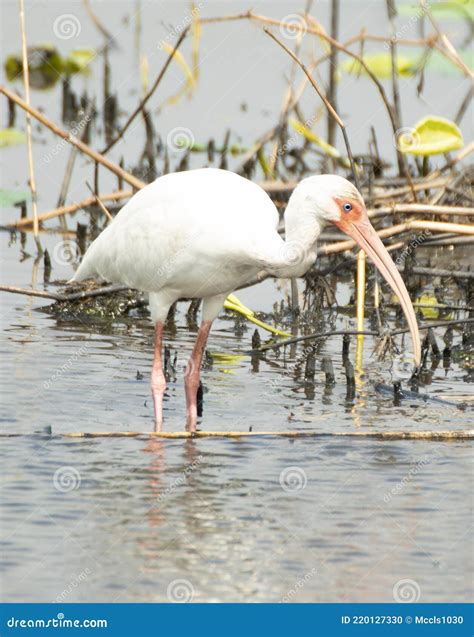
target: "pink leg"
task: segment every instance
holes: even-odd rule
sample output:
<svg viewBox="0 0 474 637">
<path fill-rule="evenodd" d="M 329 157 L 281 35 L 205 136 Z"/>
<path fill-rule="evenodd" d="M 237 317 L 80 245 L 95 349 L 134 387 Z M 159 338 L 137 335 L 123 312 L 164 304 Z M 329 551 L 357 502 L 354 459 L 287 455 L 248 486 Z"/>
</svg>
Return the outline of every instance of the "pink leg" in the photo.
<svg viewBox="0 0 474 637">
<path fill-rule="evenodd" d="M 187 430 L 192 431 L 196 431 L 197 419 L 197 395 L 200 379 L 200 371 L 206 344 L 211 327 L 213 321 L 203 321 L 199 329 L 197 339 L 187 366 L 185 374 L 185 389 L 187 408 Z"/>
<path fill-rule="evenodd" d="M 157 322 L 155 328 L 155 338 L 154 359 L 151 377 L 151 385 L 154 404 L 155 424 L 155 431 L 159 432 L 162 428 L 163 418 L 163 398 L 166 387 L 166 381 L 162 365 L 162 341 L 164 324 L 160 322 Z"/>
</svg>

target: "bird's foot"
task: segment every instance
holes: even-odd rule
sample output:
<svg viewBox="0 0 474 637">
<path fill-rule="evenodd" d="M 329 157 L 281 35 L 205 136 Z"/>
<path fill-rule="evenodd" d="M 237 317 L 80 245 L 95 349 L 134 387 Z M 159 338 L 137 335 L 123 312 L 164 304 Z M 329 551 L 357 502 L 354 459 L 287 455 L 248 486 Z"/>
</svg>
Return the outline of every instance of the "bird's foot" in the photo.
<svg viewBox="0 0 474 637">
<path fill-rule="evenodd" d="M 196 410 L 187 410 L 186 429 L 186 431 L 192 433 L 196 432 L 197 428 L 197 414 Z"/>
<path fill-rule="evenodd" d="M 162 431 L 163 423 L 163 404 L 162 395 L 158 394 L 158 395 L 154 394 L 154 430 L 157 434 Z"/>
<path fill-rule="evenodd" d="M 198 413 L 197 396 L 199 385 L 199 376 L 185 378 L 186 409 L 186 431 L 195 433 L 197 425 Z"/>
<path fill-rule="evenodd" d="M 161 432 L 163 423 L 163 401 L 164 393 L 166 386 L 165 382 L 161 382 L 158 384 L 155 380 L 155 383 L 152 383 L 152 391 L 154 407 L 154 417 L 155 421 L 154 432 Z"/>
</svg>

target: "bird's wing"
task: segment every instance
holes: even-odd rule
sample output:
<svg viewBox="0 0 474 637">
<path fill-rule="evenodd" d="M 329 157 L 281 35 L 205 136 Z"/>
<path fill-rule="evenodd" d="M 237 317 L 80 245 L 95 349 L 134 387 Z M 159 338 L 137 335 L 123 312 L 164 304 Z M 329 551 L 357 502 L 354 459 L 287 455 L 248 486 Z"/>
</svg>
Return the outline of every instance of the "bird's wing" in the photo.
<svg viewBox="0 0 474 637">
<path fill-rule="evenodd" d="M 113 282 L 119 282 L 141 289 L 151 291 L 159 289 L 166 284 L 183 285 L 183 279 L 207 275 L 209 269 L 218 270 L 222 263 L 230 270 L 239 265 L 263 268 L 268 246 L 279 239 L 276 229 L 278 222 L 278 212 L 267 194 L 257 185 L 231 172 L 215 169 L 200 169 L 163 176 L 136 193 L 89 248 L 74 278 L 80 280 L 96 275 Z"/>
</svg>

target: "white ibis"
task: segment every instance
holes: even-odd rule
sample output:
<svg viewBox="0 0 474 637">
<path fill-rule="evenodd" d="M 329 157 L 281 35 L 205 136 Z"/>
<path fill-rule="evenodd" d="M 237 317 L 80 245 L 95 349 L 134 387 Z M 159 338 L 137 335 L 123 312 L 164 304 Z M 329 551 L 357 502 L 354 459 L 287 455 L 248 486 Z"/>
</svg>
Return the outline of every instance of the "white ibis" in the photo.
<svg viewBox="0 0 474 637">
<path fill-rule="evenodd" d="M 206 168 L 165 175 L 136 193 L 91 245 L 74 277 L 76 281 L 95 276 L 149 293 L 151 317 L 155 325 L 154 360 L 151 377 L 156 432 L 161 430 L 163 401 L 166 384 L 162 363 L 162 343 L 164 326 L 170 306 L 180 298 L 203 299 L 202 320 L 185 375 L 185 389 L 187 409 L 187 430 L 194 431 L 197 423 L 197 397 L 202 359 L 211 326 L 221 309 L 228 294 L 264 273 L 284 278 L 302 276 L 315 262 L 317 242 L 323 226 L 330 221 L 354 239 L 373 261 L 398 297 L 405 313 L 411 334 L 416 366 L 420 363 L 420 340 L 415 314 L 405 285 L 389 254 L 370 223 L 361 194 L 350 182 L 340 176 L 330 175 L 312 176 L 301 181 L 292 194 L 285 212 L 285 241 L 277 232 L 278 212 L 270 198 L 260 186 L 230 171 Z"/>
</svg>

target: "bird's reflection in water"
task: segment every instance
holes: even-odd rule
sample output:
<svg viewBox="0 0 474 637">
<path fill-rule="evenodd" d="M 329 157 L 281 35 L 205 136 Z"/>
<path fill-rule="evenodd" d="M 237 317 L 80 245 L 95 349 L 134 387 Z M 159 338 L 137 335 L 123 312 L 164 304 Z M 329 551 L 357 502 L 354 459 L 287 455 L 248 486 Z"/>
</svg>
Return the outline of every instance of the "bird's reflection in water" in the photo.
<svg viewBox="0 0 474 637">
<path fill-rule="evenodd" d="M 150 437 L 143 451 L 151 455 L 151 461 L 146 469 L 149 483 L 146 516 L 148 520 L 148 529 L 136 539 L 143 558 L 141 570 L 148 573 L 159 571 L 164 556 L 169 550 L 182 552 L 184 570 L 188 561 L 193 562 L 197 552 L 196 539 L 208 530 L 200 527 L 206 523 L 195 513 L 203 503 L 202 494 L 205 487 L 203 476 L 203 456 L 194 440 L 183 440 L 177 441 L 182 447 L 182 460 L 178 466 L 166 461 L 170 456 L 172 441 Z M 173 527 L 170 540 L 170 526 Z"/>
<path fill-rule="evenodd" d="M 161 495 L 164 490 L 164 475 L 166 470 L 165 457 L 165 441 L 150 436 L 144 449 L 145 453 L 152 453 L 152 460 L 148 468 L 148 481 L 150 486 L 149 490 L 151 506 L 148 511 L 148 518 L 151 527 L 156 527 L 161 525 L 164 521 L 164 515 L 162 510 Z"/>
<path fill-rule="evenodd" d="M 354 380 L 355 384 L 355 393 L 352 406 L 350 409 L 350 413 L 352 414 L 355 427 L 360 428 L 364 422 L 363 416 L 367 402 L 367 391 L 365 387 L 366 383 L 364 376 L 364 364 L 363 360 L 364 346 L 364 335 L 359 335 L 356 339 L 355 368 Z"/>
</svg>

